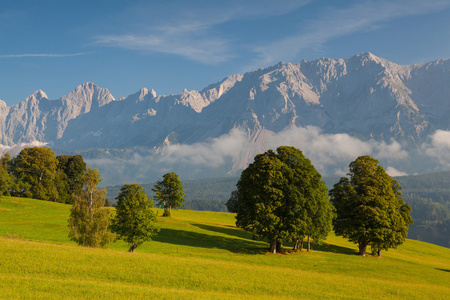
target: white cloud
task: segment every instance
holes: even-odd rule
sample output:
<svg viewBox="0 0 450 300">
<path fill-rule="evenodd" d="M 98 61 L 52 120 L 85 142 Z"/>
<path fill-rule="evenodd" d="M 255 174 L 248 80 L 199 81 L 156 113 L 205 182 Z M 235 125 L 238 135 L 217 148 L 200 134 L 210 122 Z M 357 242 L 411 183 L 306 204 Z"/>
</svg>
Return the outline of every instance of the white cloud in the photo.
<svg viewBox="0 0 450 300">
<path fill-rule="evenodd" d="M 173 165 L 180 164 L 201 165 L 211 167 L 222 167 L 228 157 L 233 160 L 237 160 L 250 147 L 245 133 L 235 128 L 230 133 L 214 139 L 208 142 L 202 143 L 197 143 L 190 145 L 172 145 L 168 146 L 163 155 L 164 155 L 163 162 L 167 162 Z"/>
<path fill-rule="evenodd" d="M 442 166 L 450 167 L 450 131 L 438 130 L 431 136 L 431 142 L 424 144 L 423 149 L 424 153 L 430 157 L 438 160 Z"/>
<path fill-rule="evenodd" d="M 391 177 L 402 176 L 407 176 L 408 174 L 408 173 L 400 171 L 391 166 L 387 167 L 386 171 Z"/>
<path fill-rule="evenodd" d="M 223 174 L 231 169 L 238 170 L 246 167 L 253 159 L 256 154 L 284 145 L 293 146 L 301 150 L 306 157 L 310 159 L 316 168 L 323 174 L 345 174 L 349 163 L 361 155 L 370 155 L 377 159 L 385 161 L 395 161 L 406 158 L 407 154 L 397 142 L 393 141 L 389 144 L 372 140 L 364 142 L 347 134 L 323 134 L 319 128 L 312 126 L 306 127 L 291 127 L 276 134 L 268 131 L 260 133 L 257 140 L 251 140 L 245 131 L 235 128 L 229 133 L 206 142 L 187 145 L 169 145 L 158 153 L 136 154 L 127 159 L 114 159 L 114 163 L 109 159 L 92 162 L 99 166 L 114 165 L 121 172 L 126 170 L 126 165 L 130 165 L 135 169 L 134 174 L 147 174 L 150 170 L 161 169 L 169 170 L 185 169 L 195 172 L 203 168 L 221 169 Z M 394 173 L 401 174 L 392 167 L 389 169 Z"/>
<path fill-rule="evenodd" d="M 85 55 L 93 53 L 94 52 L 82 52 L 78 53 L 58 54 L 54 53 L 52 54 L 46 53 L 48 54 L 43 53 L 39 54 L 12 54 L 0 55 L 0 58 L 15 58 L 34 57 L 52 57 L 50 58 L 57 57 L 55 58 L 62 57 L 69 57 Z"/>
<path fill-rule="evenodd" d="M 31 147 L 44 147 L 48 145 L 47 143 L 43 143 L 38 141 L 34 141 L 34 142 L 25 143 L 21 143 L 10 146 L 2 145 L 0 143 L 0 154 L 2 157 L 5 153 L 9 152 L 11 156 L 15 156 L 21 152 L 24 148 Z"/>
</svg>

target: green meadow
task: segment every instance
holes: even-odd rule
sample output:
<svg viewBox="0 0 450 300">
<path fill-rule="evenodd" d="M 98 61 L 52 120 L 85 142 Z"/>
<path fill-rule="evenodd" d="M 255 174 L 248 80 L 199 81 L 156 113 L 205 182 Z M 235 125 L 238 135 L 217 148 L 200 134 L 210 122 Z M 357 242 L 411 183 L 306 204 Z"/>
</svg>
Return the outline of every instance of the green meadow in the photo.
<svg viewBox="0 0 450 300">
<path fill-rule="evenodd" d="M 382 259 L 370 256 L 364 257 L 357 256 L 357 246 L 331 234 L 322 246 L 313 244 L 311 252 L 292 253 L 288 244 L 284 254 L 267 254 L 267 243 L 252 240 L 251 235 L 235 227 L 234 214 L 178 210 L 172 212 L 172 218 L 161 218 L 162 211 L 158 210 L 158 223 L 161 230 L 152 242 L 145 243 L 132 254 L 127 252 L 128 246 L 121 241 L 110 244 L 109 250 L 80 247 L 68 239 L 68 229 L 69 205 L 22 198 L 4 197 L 0 199 L 0 299 L 69 299 L 76 298 L 125 299 L 134 298 L 183 299 L 395 299 L 450 299 L 450 249 L 408 239 L 399 249 L 384 250 Z"/>
</svg>

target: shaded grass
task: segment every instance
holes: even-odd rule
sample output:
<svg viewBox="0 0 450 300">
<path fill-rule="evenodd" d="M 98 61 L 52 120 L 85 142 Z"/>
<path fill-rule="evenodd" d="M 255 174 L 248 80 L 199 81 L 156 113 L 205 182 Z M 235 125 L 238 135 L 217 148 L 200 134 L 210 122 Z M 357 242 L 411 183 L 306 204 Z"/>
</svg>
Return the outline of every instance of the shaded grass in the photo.
<svg viewBox="0 0 450 300">
<path fill-rule="evenodd" d="M 235 227 L 233 214 L 222 214 L 206 212 L 174 211 L 172 218 L 162 218 L 160 209 L 158 220 L 161 231 L 151 242 L 145 243 L 132 254 L 126 252 L 128 246 L 122 242 L 112 243 L 110 249 L 95 249 L 76 246 L 68 240 L 67 220 L 70 206 L 36 200 L 15 198 L 1 198 L 0 203 L 0 236 L 10 238 L 0 238 L 0 288 L 2 298 L 27 298 L 32 299 L 65 298 L 112 298 L 211 299 L 287 299 L 310 298 L 315 299 L 332 298 L 356 299 L 379 298 L 408 299 L 426 298 L 431 299 L 450 298 L 450 249 L 410 240 L 395 250 L 383 252 L 383 259 L 353 255 L 357 252 L 356 246 L 339 237 L 331 235 L 323 245 L 313 245 L 313 251 L 280 255 L 267 254 L 267 243 L 252 240 L 251 235 Z"/>
</svg>

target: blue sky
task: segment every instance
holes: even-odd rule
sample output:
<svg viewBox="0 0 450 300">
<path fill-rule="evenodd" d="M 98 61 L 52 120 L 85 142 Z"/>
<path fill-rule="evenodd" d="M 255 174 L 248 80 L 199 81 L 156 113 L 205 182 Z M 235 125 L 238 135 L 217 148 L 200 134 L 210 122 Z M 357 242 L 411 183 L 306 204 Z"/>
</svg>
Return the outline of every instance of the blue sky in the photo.
<svg viewBox="0 0 450 300">
<path fill-rule="evenodd" d="M 152 88 L 159 94 L 180 94 L 183 89 L 199 90 L 232 74 L 245 72 L 275 64 L 281 60 L 295 63 L 322 57 L 345 58 L 361 52 L 369 52 L 399 64 L 415 64 L 450 57 L 450 0 L 442 0 L 317 1 L 311 0 L 286 1 L 282 0 L 177 1 L 55 0 L 0 0 L 0 98 L 10 106 L 21 101 L 38 89 L 45 91 L 51 100 L 59 98 L 85 82 L 91 82 L 108 89 L 117 98 L 135 93 L 142 87 Z"/>
</svg>

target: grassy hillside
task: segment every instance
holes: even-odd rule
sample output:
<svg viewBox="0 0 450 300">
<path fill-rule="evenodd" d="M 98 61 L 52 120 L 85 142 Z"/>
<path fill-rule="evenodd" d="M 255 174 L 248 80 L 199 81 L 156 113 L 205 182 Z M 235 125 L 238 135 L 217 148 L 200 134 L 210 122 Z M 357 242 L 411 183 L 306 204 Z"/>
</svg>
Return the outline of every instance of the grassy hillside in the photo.
<svg viewBox="0 0 450 300">
<path fill-rule="evenodd" d="M 441 172 L 422 175 L 396 177 L 403 189 L 403 199 L 413 208 L 412 215 L 415 224 L 410 226 L 409 237 L 413 239 L 424 241 L 450 248 L 450 172 Z M 229 198 L 232 191 L 236 189 L 236 184 L 239 178 L 237 177 L 224 177 L 222 178 L 214 178 L 182 181 L 184 188 L 186 202 L 183 204 L 182 209 L 209 211 L 224 212 L 228 211 L 225 204 Z M 113 203 L 115 198 L 119 194 L 121 186 L 114 186 L 112 187 L 107 187 L 109 200 Z M 324 179 L 329 189 L 340 179 L 338 176 L 325 176 Z M 151 190 L 155 184 L 142 184 L 143 188 L 151 199 L 154 194 Z"/>
<path fill-rule="evenodd" d="M 0 289 L 2 298 L 28 298 L 32 299 L 65 298 L 112 298 L 211 299 L 288 299 L 309 298 L 313 299 L 334 298 L 358 299 L 379 298 L 408 299 L 426 298 L 431 299 L 450 299 L 450 249 L 410 240 L 397 249 L 383 253 L 383 259 L 356 256 L 356 246 L 338 237 L 330 236 L 324 245 L 313 245 L 313 252 L 291 253 L 274 255 L 266 253 L 267 243 L 252 240 L 250 235 L 234 227 L 234 214 L 174 210 L 172 218 L 157 217 L 161 232 L 154 240 L 138 248 L 134 254 L 127 253 L 127 245 L 122 242 L 112 243 L 110 249 L 94 249 L 77 246 L 68 240 L 67 220 L 70 206 L 61 204 L 20 198 L 0 198 Z"/>
</svg>

